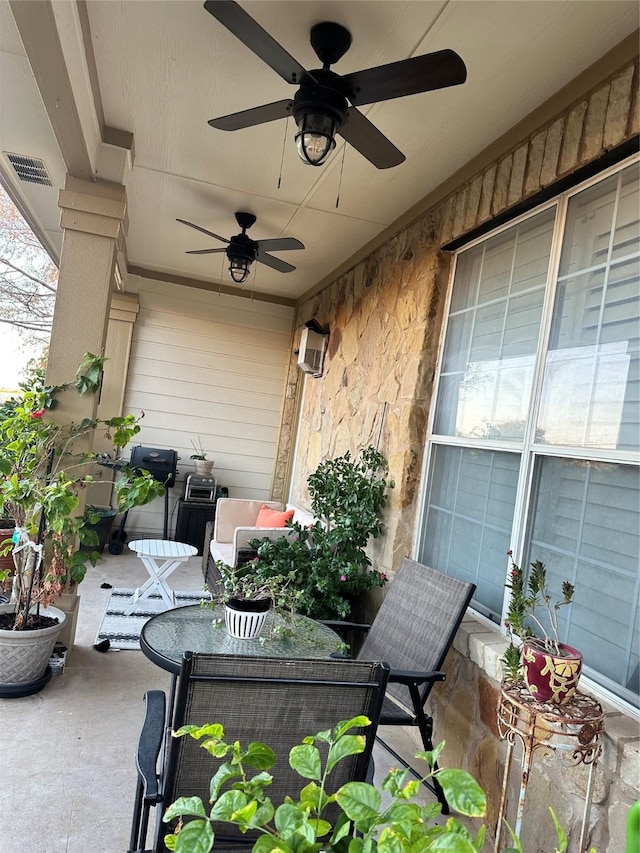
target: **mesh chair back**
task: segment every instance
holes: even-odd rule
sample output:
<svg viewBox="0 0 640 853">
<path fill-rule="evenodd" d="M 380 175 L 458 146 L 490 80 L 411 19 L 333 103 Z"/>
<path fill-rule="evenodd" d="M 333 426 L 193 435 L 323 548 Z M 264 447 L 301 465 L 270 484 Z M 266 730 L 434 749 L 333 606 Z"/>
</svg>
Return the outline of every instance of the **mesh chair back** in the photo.
<svg viewBox="0 0 640 853">
<path fill-rule="evenodd" d="M 475 589 L 475 585 L 458 580 L 405 557 L 393 580 L 358 655 L 359 660 L 386 660 L 392 670 L 435 671 L 441 668 Z M 389 683 L 386 693 L 406 708 L 411 710 L 412 704 L 407 688 L 399 683 Z M 423 704 L 432 685 L 427 683 L 420 691 Z"/>
<path fill-rule="evenodd" d="M 365 753 L 341 761 L 329 777 L 329 787 L 332 792 L 347 781 L 365 780 L 388 678 L 388 668 L 385 664 L 360 661 L 256 658 L 216 655 L 194 654 L 184 662 L 178 686 L 173 728 L 186 724 L 220 723 L 224 726 L 226 743 L 240 741 L 243 746 L 255 741 L 263 742 L 275 749 L 277 760 L 272 772 L 275 781 L 269 786 L 269 796 L 277 807 L 287 795 L 295 797 L 308 782 L 291 769 L 288 762 L 289 751 L 305 737 L 333 727 L 340 721 L 362 714 L 372 719 L 372 725 L 362 730 L 367 740 Z M 201 796 L 206 808 L 209 797 L 209 782 L 219 764 L 190 737 L 171 739 L 165 786 L 164 803 L 168 805 L 179 796 Z M 243 849 L 252 847 L 250 835 L 240 835 L 231 825 L 219 825 L 215 834 L 241 840 Z"/>
</svg>

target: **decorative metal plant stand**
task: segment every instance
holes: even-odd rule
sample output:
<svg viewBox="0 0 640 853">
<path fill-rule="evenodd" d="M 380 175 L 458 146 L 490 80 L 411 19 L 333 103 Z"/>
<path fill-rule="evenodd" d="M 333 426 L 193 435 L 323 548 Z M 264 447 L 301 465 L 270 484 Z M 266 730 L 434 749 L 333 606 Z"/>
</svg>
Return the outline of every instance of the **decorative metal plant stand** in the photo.
<svg viewBox="0 0 640 853">
<path fill-rule="evenodd" d="M 523 682 L 502 682 L 498 712 L 498 728 L 501 738 L 508 740 L 498 820 L 496 827 L 494 852 L 498 853 L 506 806 L 508 780 L 516 737 L 521 741 L 523 749 L 521 783 L 514 832 L 520 839 L 525 800 L 534 753 L 540 747 L 567 754 L 575 765 L 583 764 L 588 766 L 589 770 L 579 848 L 580 853 L 584 852 L 591 804 L 594 772 L 601 750 L 604 716 L 601 705 L 590 696 L 577 692 L 571 700 L 563 705 L 541 702 L 534 698 Z"/>
</svg>

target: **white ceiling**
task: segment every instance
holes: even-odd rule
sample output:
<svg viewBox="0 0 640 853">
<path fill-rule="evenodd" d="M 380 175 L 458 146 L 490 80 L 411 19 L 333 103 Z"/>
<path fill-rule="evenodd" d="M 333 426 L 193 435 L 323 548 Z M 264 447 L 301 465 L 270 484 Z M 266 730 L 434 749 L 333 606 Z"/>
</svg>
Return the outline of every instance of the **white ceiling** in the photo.
<svg viewBox="0 0 640 853">
<path fill-rule="evenodd" d="M 90 0 L 87 9 L 105 125 L 134 133 L 135 161 L 126 179 L 130 224 L 126 242 L 129 265 L 230 285 L 221 255 L 187 256 L 185 250 L 221 247 L 218 242 L 175 221 L 178 216 L 228 238 L 239 231 L 233 213 L 245 209 L 258 217 L 249 235 L 255 239 L 289 236 L 299 238 L 307 248 L 278 255 L 298 268 L 284 275 L 257 263 L 246 287 L 295 299 L 313 287 L 443 181 L 638 27 L 638 6 L 635 0 L 514 0 L 420 0 L 245 2 L 240 4 L 308 70 L 320 65 L 308 42 L 309 27 L 322 20 L 335 20 L 352 31 L 353 46 L 334 69 L 341 74 L 445 48 L 455 49 L 467 64 L 468 78 L 465 85 L 368 106 L 361 109 L 408 158 L 402 165 L 381 171 L 347 146 L 336 210 L 342 160 L 342 144 L 323 168 L 305 166 L 295 154 L 293 121 L 279 121 L 231 133 L 210 128 L 207 119 L 292 96 L 295 91 L 204 10 L 200 1 Z M 64 163 L 38 93 L 7 0 L 0 0 L 0 142 L 2 173 L 54 249 L 60 245 L 56 191 L 64 179 Z M 76 5 L 58 0 L 52 5 L 94 173 L 101 176 L 98 116 L 91 100 L 86 58 Z M 4 156 L 7 151 L 44 159 L 55 186 L 48 189 L 18 182 Z M 285 141 L 281 188 L 277 185 Z"/>
</svg>

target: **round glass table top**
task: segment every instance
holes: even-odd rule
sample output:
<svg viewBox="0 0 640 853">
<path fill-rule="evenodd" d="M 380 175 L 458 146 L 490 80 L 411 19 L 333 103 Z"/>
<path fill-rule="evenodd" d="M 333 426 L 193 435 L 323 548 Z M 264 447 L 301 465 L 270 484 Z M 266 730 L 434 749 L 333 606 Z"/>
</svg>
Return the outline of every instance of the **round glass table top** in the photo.
<svg viewBox="0 0 640 853">
<path fill-rule="evenodd" d="M 185 651 L 231 655 L 262 656 L 288 658 L 327 658 L 339 652 L 341 647 L 340 637 L 331 629 L 312 619 L 299 615 L 293 616 L 293 624 L 278 613 L 275 617 L 275 625 L 292 629 L 292 636 L 285 636 L 274 629 L 274 613 L 270 611 L 260 637 L 253 639 L 237 639 L 229 636 L 225 627 L 223 606 L 218 604 L 215 608 L 190 605 L 168 610 L 150 618 L 142 628 L 140 641 L 141 649 L 154 663 L 171 672 L 178 672 Z"/>
</svg>

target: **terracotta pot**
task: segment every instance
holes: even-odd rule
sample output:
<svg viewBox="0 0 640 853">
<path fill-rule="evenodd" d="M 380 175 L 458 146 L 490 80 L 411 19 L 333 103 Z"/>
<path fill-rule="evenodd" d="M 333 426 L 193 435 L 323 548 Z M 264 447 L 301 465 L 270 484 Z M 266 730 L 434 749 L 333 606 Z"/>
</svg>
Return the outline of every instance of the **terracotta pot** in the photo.
<svg viewBox="0 0 640 853">
<path fill-rule="evenodd" d="M 560 654 L 555 655 L 546 650 L 541 641 L 527 640 L 523 645 L 523 653 L 522 657 L 525 681 L 530 692 L 538 700 L 555 704 L 564 704 L 572 698 L 576 691 L 582 668 L 582 654 L 574 648 L 564 644 L 559 644 Z"/>
</svg>

